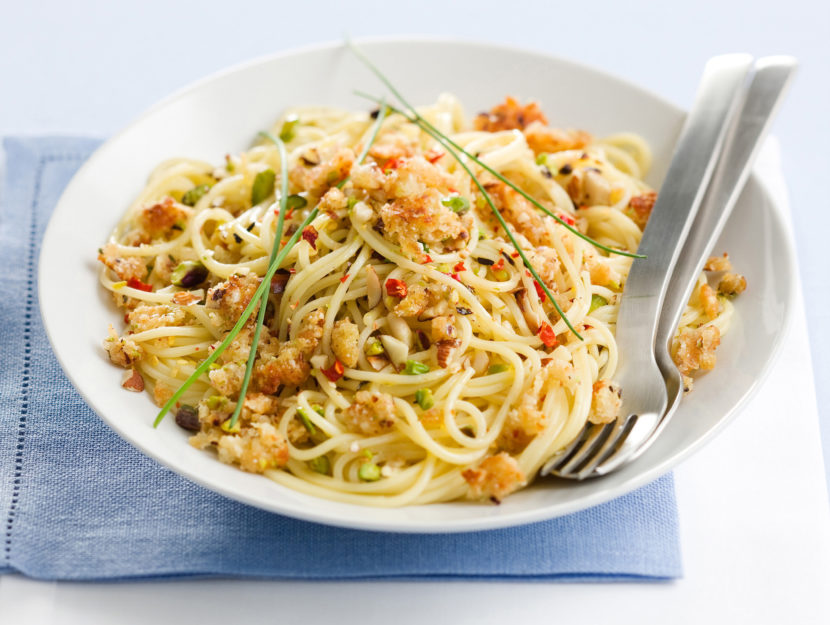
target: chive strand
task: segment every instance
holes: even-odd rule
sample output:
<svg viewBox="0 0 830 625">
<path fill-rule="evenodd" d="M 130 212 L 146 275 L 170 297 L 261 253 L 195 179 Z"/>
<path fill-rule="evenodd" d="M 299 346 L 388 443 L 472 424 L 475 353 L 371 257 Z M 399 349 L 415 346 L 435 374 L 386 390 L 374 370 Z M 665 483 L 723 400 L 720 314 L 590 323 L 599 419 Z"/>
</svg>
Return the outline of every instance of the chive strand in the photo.
<svg viewBox="0 0 830 625">
<path fill-rule="evenodd" d="M 274 263 L 270 266 L 248 304 L 234 326 L 219 346 L 200 365 L 165 404 L 154 421 L 154 427 L 158 426 L 169 411 L 192 384 L 196 380 L 202 375 L 230 344 L 247 321 L 261 296 L 270 283 L 277 269 L 301 236 L 303 228 L 310 224 L 320 211 L 315 207 L 282 249 L 275 259 Z"/>
<path fill-rule="evenodd" d="M 569 224 L 542 204 L 516 184 L 456 143 L 419 114 L 407 102 L 403 103 L 412 110 L 413 114 L 408 113 L 395 107 L 389 107 L 392 111 L 403 116 L 410 122 L 415 124 L 425 132 L 431 130 L 443 136 L 450 145 L 514 190 L 540 210 L 555 220 L 571 232 L 595 247 L 609 253 L 632 258 L 645 258 L 645 255 L 613 248 L 600 243 Z M 378 103 L 379 98 L 356 90 L 356 95 Z"/>
<path fill-rule="evenodd" d="M 460 155 L 450 147 L 449 143 L 442 139 L 439 133 L 424 129 L 427 133 L 447 149 L 447 150 L 471 178 L 495 215 L 528 270 L 541 287 L 568 328 L 578 338 L 583 341 L 583 338 L 573 326 L 561 308 L 544 282 L 539 276 L 510 230 L 503 217 L 494 204 L 490 196 Z"/>
<path fill-rule="evenodd" d="M 269 289 L 264 289 L 261 296 L 260 304 L 244 375 L 237 402 L 228 428 L 233 430 L 237 423 L 241 413 L 255 362 L 257 348 L 263 325 L 268 301 Z M 288 185 L 288 172 L 287 155 L 284 142 L 279 138 L 275 137 L 268 132 L 260 132 L 259 134 L 276 144 L 280 157 L 281 173 L 280 206 L 274 240 L 268 264 L 269 268 L 274 262 L 279 249 L 284 227 L 285 215 L 287 211 Z"/>
<path fill-rule="evenodd" d="M 541 279 L 509 229 L 504 219 L 494 204 L 489 194 L 458 153 L 457 151 L 466 152 L 437 129 L 421 117 L 410 103 L 403 96 L 386 77 L 351 40 L 347 40 L 348 45 L 359 59 L 384 83 L 403 105 L 410 109 L 415 118 L 424 121 L 424 125 L 418 126 L 445 147 L 471 178 L 485 199 L 530 273 L 542 288 L 562 320 L 574 335 L 582 341 L 583 338 L 572 325 L 546 285 Z M 568 228 L 566 223 L 554 215 L 552 216 Z M 388 107 L 395 112 L 401 112 L 395 106 Z M 404 116 L 411 120 L 408 114 Z M 583 236 L 579 232 L 575 231 L 578 235 Z M 449 144 L 453 144 L 454 148 Z"/>
<path fill-rule="evenodd" d="M 282 175 L 283 187 L 280 202 L 281 206 L 277 228 L 279 233 L 275 238 L 268 269 L 250 301 L 229 333 L 216 349 L 204 360 L 163 406 L 154 421 L 153 427 L 158 427 L 166 415 L 191 385 L 209 369 L 210 365 L 214 363 L 236 337 L 251 315 L 258 300 L 267 301 L 267 289 L 274 274 L 299 239 L 303 231 L 318 215 L 319 210 L 316 206 L 306 218 L 279 253 L 274 255 L 279 246 L 281 235 L 280 229 L 284 222 L 285 206 L 287 202 L 287 175 Z M 363 162 L 378 134 L 388 107 L 382 100 L 381 110 L 373 126 L 368 140 L 357 160 L 358 165 Z M 270 133 L 264 132 L 261 135 L 280 145 Z M 264 305 L 261 305 L 258 320 L 258 330 L 262 327 L 259 317 L 263 317 Z M 258 339 L 258 333 L 253 341 L 252 350 L 254 355 Z M 347 177 L 336 186 L 341 189 L 348 180 Z M 287 158 L 282 158 L 281 150 L 281 160 L 287 168 Z M 246 366 L 246 378 L 250 379 L 249 368 Z M 237 410 L 243 404 L 244 400 L 237 402 Z M 236 425 L 232 419 L 231 426 Z M 249 365 L 252 360 L 249 355 Z M 234 414 L 238 418 L 236 410 Z"/>
</svg>

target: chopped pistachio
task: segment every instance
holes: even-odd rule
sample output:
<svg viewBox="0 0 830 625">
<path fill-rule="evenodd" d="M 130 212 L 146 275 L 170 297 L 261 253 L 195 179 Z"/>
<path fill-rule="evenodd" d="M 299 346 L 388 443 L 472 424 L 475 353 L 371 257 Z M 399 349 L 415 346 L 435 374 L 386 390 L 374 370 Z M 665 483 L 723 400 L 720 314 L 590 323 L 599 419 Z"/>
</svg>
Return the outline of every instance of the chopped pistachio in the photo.
<svg viewBox="0 0 830 625">
<path fill-rule="evenodd" d="M 304 408 L 301 407 L 297 409 L 297 413 L 301 421 L 310 434 L 314 435 L 316 433 L 316 429 L 311 421 L 307 412 Z"/>
<path fill-rule="evenodd" d="M 429 366 L 423 363 L 417 361 L 411 360 L 407 360 L 404 368 L 403 373 L 407 375 L 416 375 L 428 373 L 430 370 Z"/>
<path fill-rule="evenodd" d="M 256 174 L 252 188 L 251 197 L 251 202 L 254 206 L 259 204 L 269 197 L 273 193 L 276 177 L 275 171 L 267 169 Z"/>
<path fill-rule="evenodd" d="M 449 208 L 454 212 L 458 214 L 464 214 L 469 210 L 470 206 L 469 200 L 462 196 L 455 194 L 444 198 L 440 201 L 443 205 Z"/>
<path fill-rule="evenodd" d="M 296 136 L 296 127 L 299 123 L 299 118 L 295 115 L 289 115 L 283 123 L 279 136 L 279 138 L 286 143 L 291 141 Z"/>
<path fill-rule="evenodd" d="M 376 356 L 382 354 L 384 350 L 382 342 L 376 338 L 370 338 L 364 345 L 364 353 L 368 356 Z"/>
<path fill-rule="evenodd" d="M 589 310 L 589 314 L 598 308 L 607 305 L 608 301 L 603 297 L 594 293 L 592 296 L 591 303 Z"/>
<path fill-rule="evenodd" d="M 420 406 L 422 410 L 427 410 L 434 406 L 434 401 L 433 394 L 431 389 L 420 389 L 415 392 L 415 402 Z"/>
<path fill-rule="evenodd" d="M 210 187 L 206 184 L 202 184 L 192 188 L 183 194 L 181 201 L 184 204 L 192 207 L 209 191 Z"/>
<path fill-rule="evenodd" d="M 313 458 L 308 463 L 309 467 L 314 471 L 321 474 L 326 475 L 330 474 L 330 462 L 328 457 L 324 455 Z"/>
<path fill-rule="evenodd" d="M 312 408 L 315 412 L 321 416 L 325 416 L 325 411 L 322 405 L 318 404 L 314 404 L 313 403 Z"/>
<path fill-rule="evenodd" d="M 358 474 L 359 478 L 364 481 L 378 481 L 381 476 L 381 471 L 379 466 L 372 462 L 365 462 L 359 467 Z"/>
<path fill-rule="evenodd" d="M 491 365 L 488 369 L 488 375 L 496 374 L 507 371 L 511 368 L 507 364 L 501 363 Z"/>
<path fill-rule="evenodd" d="M 286 210 L 299 209 L 304 208 L 308 203 L 306 198 L 302 196 L 297 194 L 293 194 L 288 196 L 286 200 Z"/>
<path fill-rule="evenodd" d="M 222 423 L 220 427 L 224 432 L 231 433 L 239 433 L 241 430 L 241 426 L 239 422 L 235 423 L 236 424 L 230 425 L 233 419 L 229 418 Z"/>
</svg>

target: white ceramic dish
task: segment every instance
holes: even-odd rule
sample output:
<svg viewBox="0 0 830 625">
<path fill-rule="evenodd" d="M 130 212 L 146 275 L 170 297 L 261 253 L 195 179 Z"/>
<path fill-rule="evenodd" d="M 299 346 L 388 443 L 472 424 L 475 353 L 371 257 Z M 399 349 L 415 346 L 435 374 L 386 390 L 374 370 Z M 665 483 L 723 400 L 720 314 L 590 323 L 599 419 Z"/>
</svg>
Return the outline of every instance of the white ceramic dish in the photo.
<svg viewBox="0 0 830 625">
<path fill-rule="evenodd" d="M 715 250 L 728 250 L 750 287 L 737 301 L 738 317 L 719 350 L 717 370 L 699 380 L 660 439 L 638 461 L 603 479 L 579 483 L 541 479 L 531 488 L 510 496 L 499 506 L 463 502 L 385 510 L 330 502 L 290 491 L 260 476 L 243 473 L 186 444 L 186 434 L 168 417 L 159 429 L 151 428 L 156 409 L 148 395 L 131 394 L 120 387 L 121 371 L 109 364 L 101 346 L 108 324 L 118 321 L 117 312 L 97 282 L 95 252 L 158 162 L 177 155 L 219 162 L 225 153 L 245 149 L 260 130 L 271 124 L 283 108 L 292 105 L 332 105 L 365 109 L 366 103 L 351 94 L 355 88 L 382 94 L 379 83 L 342 44 L 330 44 L 255 60 L 195 83 L 161 102 L 96 151 L 70 183 L 55 210 L 45 236 L 39 271 L 40 304 L 46 330 L 61 364 L 76 388 L 107 424 L 143 452 L 190 479 L 234 499 L 290 516 L 345 527 L 406 532 L 452 532 L 504 527 L 555 517 L 601 503 L 653 480 L 692 453 L 720 430 L 759 384 L 781 344 L 793 305 L 794 253 L 780 211 L 755 178 L 751 179 Z M 684 112 L 652 94 L 596 70 L 535 53 L 482 44 L 429 40 L 364 41 L 362 48 L 375 59 L 409 99 L 417 104 L 432 102 L 442 90 L 459 95 L 469 115 L 501 101 L 506 94 L 539 99 L 555 125 L 588 129 L 598 135 L 625 130 L 641 133 L 652 146 L 656 161 L 648 180 L 657 187 L 664 175 Z"/>
</svg>

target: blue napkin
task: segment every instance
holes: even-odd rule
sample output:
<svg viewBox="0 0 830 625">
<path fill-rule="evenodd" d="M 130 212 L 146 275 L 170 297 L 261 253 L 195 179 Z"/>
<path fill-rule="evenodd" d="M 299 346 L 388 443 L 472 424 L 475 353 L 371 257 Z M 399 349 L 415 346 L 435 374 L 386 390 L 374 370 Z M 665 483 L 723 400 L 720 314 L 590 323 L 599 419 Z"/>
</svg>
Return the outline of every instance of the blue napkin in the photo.
<svg viewBox="0 0 830 625">
<path fill-rule="evenodd" d="M 451 535 L 411 535 L 338 529 L 287 518 L 232 501 L 192 483 L 147 458 L 113 433 L 88 407 L 66 379 L 46 339 L 39 315 L 36 278 L 40 241 L 50 215 L 64 187 L 99 142 L 80 138 L 5 139 L 7 173 L 0 205 L 0 256 L 4 286 L 0 304 L 0 517 L 0 572 L 15 572 L 46 580 L 106 580 L 190 576 L 326 579 L 424 578 L 558 580 L 665 580 L 681 575 L 674 483 L 670 475 L 619 499 L 566 517 L 510 529 Z"/>
</svg>

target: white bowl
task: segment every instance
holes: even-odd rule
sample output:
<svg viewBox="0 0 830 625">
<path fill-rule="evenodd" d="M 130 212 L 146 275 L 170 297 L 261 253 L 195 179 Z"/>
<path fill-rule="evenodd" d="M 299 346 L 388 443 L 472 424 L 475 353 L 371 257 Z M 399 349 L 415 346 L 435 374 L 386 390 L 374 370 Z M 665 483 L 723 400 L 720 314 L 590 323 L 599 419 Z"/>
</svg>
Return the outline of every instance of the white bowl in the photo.
<svg viewBox="0 0 830 625">
<path fill-rule="evenodd" d="M 246 149 L 260 129 L 270 126 L 284 107 L 300 105 L 327 105 L 366 109 L 368 104 L 351 93 L 355 89 L 381 94 L 386 91 L 342 44 L 329 44 L 255 60 L 200 81 L 161 102 L 96 151 L 70 183 L 55 210 L 45 236 L 39 271 L 39 297 L 45 327 L 58 359 L 75 387 L 103 420 L 137 448 L 187 478 L 234 499 L 289 516 L 345 527 L 406 532 L 455 532 L 512 526 L 570 513 L 622 495 L 660 476 L 720 431 L 760 383 L 780 345 L 793 307 L 794 257 L 781 212 L 755 178 L 751 178 L 715 250 L 728 250 L 738 270 L 746 275 L 749 288 L 736 302 L 737 318 L 718 351 L 718 368 L 698 381 L 659 440 L 638 461 L 602 479 L 578 483 L 539 479 L 532 487 L 508 497 L 501 506 L 462 502 L 391 509 L 377 509 L 327 501 L 291 491 L 261 476 L 243 473 L 188 445 L 186 434 L 168 417 L 159 429 L 151 427 L 157 409 L 148 396 L 128 393 L 120 387 L 121 371 L 109 364 L 101 345 L 108 325 L 119 317 L 96 278 L 95 253 L 157 163 L 173 156 L 185 156 L 219 162 L 226 153 Z M 364 42 L 362 46 L 414 104 L 431 103 L 443 90 L 458 94 L 470 114 L 489 108 L 509 94 L 539 100 L 555 126 L 584 128 L 598 135 L 626 130 L 641 133 L 654 149 L 655 164 L 647 180 L 659 187 L 685 114 L 651 93 L 596 70 L 545 55 L 485 44 L 409 39 Z"/>
</svg>

